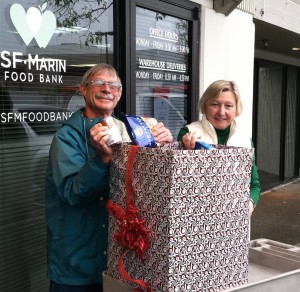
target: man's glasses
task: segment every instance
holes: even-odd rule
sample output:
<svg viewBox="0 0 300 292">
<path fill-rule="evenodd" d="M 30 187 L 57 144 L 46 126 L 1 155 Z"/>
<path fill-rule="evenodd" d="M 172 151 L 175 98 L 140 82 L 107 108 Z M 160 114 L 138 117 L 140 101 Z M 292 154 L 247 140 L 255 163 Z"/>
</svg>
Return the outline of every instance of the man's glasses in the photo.
<svg viewBox="0 0 300 292">
<path fill-rule="evenodd" d="M 121 88 L 122 86 L 120 82 L 116 81 L 106 81 L 98 79 L 90 81 L 87 83 L 91 83 L 94 85 L 92 86 L 103 87 L 104 85 L 108 85 L 111 90 L 116 90 Z"/>
</svg>

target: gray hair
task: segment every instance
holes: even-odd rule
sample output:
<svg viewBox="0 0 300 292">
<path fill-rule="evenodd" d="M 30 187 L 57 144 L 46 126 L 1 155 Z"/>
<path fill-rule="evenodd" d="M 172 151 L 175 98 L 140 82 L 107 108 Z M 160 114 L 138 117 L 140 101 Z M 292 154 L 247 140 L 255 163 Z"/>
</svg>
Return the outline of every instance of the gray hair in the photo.
<svg viewBox="0 0 300 292">
<path fill-rule="evenodd" d="M 98 73 L 102 73 L 112 77 L 114 77 L 116 76 L 121 85 L 120 90 L 122 89 L 122 85 L 120 77 L 119 77 L 117 72 L 114 67 L 108 64 L 104 63 L 99 63 L 94 66 L 87 71 L 86 72 L 83 76 L 81 81 L 81 85 L 82 84 L 86 86 L 89 82 L 92 77 Z"/>
</svg>

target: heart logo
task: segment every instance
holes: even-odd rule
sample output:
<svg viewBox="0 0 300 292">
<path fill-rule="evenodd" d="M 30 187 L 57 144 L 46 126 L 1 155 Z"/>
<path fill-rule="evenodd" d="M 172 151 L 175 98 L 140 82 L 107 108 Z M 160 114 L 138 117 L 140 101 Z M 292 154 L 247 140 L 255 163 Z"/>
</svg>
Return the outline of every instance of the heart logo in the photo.
<svg viewBox="0 0 300 292">
<path fill-rule="evenodd" d="M 33 36 L 30 27 L 28 26 L 26 13 L 23 7 L 19 4 L 13 4 L 10 9 L 10 15 L 12 22 L 14 25 L 20 36 L 23 40 L 26 45 L 30 43 L 33 38 Z"/>
<path fill-rule="evenodd" d="M 42 20 L 40 28 L 37 33 L 35 37 L 36 40 L 40 48 L 45 48 L 48 44 L 54 33 L 56 29 L 56 20 L 55 16 L 50 10 L 46 11 L 42 14 Z"/>
<path fill-rule="evenodd" d="M 41 13 L 40 12 L 37 8 L 31 7 L 27 10 L 27 14 L 26 17 L 27 23 L 31 31 L 33 36 L 35 37 L 40 29 L 42 21 Z"/>
<path fill-rule="evenodd" d="M 56 19 L 54 14 L 50 11 L 46 9 L 47 3 L 43 3 L 42 7 L 38 6 L 40 8 L 30 7 L 26 12 L 22 5 L 18 4 L 13 4 L 10 9 L 10 15 L 12 22 L 23 41 L 27 45 L 35 38 L 37 43 L 40 48 L 45 48 L 48 44 L 54 33 L 56 29 Z"/>
</svg>

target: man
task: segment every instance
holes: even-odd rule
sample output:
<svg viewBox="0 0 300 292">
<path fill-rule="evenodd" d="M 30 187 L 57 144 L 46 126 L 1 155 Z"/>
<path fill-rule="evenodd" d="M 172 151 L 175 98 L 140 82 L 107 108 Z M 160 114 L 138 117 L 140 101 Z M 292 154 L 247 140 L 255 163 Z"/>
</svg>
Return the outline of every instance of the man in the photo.
<svg viewBox="0 0 300 292">
<path fill-rule="evenodd" d="M 85 73 L 81 81 L 80 89 L 85 99 L 86 106 L 72 115 L 57 132 L 52 142 L 46 176 L 46 189 L 45 194 L 48 253 L 48 277 L 50 281 L 50 292 L 87 292 L 102 291 L 102 273 L 106 268 L 107 258 L 106 254 L 108 231 L 108 216 L 105 206 L 109 193 L 109 186 L 108 182 L 110 162 L 112 157 L 112 148 L 106 144 L 108 137 L 108 128 L 100 123 L 103 119 L 112 115 L 114 109 L 121 97 L 122 87 L 120 80 L 114 68 L 107 64 L 98 64 Z M 173 138 L 170 132 L 161 122 L 154 127 L 154 137 L 157 143 L 173 142 Z M 120 131 L 123 141 L 130 141 L 124 123 L 114 118 L 116 124 Z"/>
</svg>

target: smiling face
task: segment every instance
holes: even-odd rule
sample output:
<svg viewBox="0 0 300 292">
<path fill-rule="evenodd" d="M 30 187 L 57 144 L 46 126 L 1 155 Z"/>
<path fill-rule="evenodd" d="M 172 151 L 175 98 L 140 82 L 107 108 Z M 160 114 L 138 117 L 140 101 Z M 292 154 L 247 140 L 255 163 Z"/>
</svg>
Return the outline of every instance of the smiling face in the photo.
<svg viewBox="0 0 300 292">
<path fill-rule="evenodd" d="M 222 130 L 230 126 L 234 119 L 237 115 L 237 111 L 236 98 L 234 92 L 227 90 L 229 91 L 222 91 L 217 98 L 209 100 L 206 105 L 205 110 L 206 117 L 208 121 L 212 124 L 214 128 Z"/>
<path fill-rule="evenodd" d="M 90 76 L 85 84 L 81 84 L 80 88 L 82 93 L 85 98 L 86 104 L 85 113 L 89 118 L 104 117 L 111 116 L 115 107 L 120 99 L 122 90 L 119 88 L 114 88 L 108 85 L 109 82 L 115 82 L 121 84 L 117 76 L 111 72 L 105 71 L 100 71 Z M 95 80 L 100 80 L 108 82 L 102 85 L 96 84 Z"/>
</svg>

